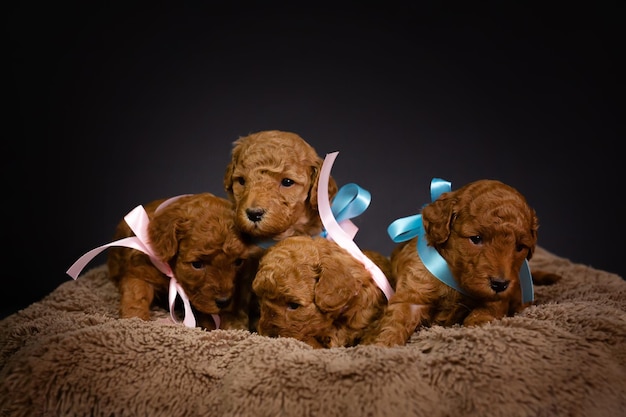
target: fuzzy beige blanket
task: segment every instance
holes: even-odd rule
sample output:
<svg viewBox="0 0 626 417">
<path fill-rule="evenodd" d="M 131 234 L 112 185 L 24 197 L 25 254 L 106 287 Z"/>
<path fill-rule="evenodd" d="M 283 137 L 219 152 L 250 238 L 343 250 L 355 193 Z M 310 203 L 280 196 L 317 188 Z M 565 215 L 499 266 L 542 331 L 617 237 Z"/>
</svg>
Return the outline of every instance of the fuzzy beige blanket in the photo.
<svg viewBox="0 0 626 417">
<path fill-rule="evenodd" d="M 503 319 L 480 328 L 434 327 L 416 332 L 405 347 L 387 348 L 368 346 L 315 350 L 294 339 L 271 339 L 244 331 L 205 331 L 168 323 L 166 311 L 154 311 L 154 322 L 117 318 L 118 294 L 103 265 L 87 271 L 78 280 L 66 282 L 42 300 L 0 321 L 0 416 L 327 416 L 587 416 L 625 416 L 626 404 L 626 282 L 620 276 L 574 263 L 539 248 L 530 266 L 560 273 L 564 279 L 552 287 L 535 287 L 536 304 L 514 318 Z"/>
</svg>

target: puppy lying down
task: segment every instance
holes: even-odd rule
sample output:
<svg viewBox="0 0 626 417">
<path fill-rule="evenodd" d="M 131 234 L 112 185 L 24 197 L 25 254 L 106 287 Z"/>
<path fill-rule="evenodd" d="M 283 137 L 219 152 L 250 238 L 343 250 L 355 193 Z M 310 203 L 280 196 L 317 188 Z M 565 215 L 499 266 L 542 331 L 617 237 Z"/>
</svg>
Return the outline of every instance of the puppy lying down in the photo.
<svg viewBox="0 0 626 417">
<path fill-rule="evenodd" d="M 164 200 L 153 201 L 144 207 L 149 219 L 147 230 L 148 239 L 155 257 L 169 268 L 186 295 L 196 316 L 198 325 L 204 328 L 249 329 L 248 312 L 251 293 L 251 281 L 254 274 L 248 271 L 248 259 L 259 249 L 244 242 L 234 227 L 232 204 L 227 200 L 208 193 L 201 193 L 168 200 L 163 206 Z M 150 320 L 150 311 L 153 304 L 166 302 L 171 278 L 158 268 L 146 253 L 129 247 L 116 246 L 109 250 L 107 262 L 111 278 L 117 285 L 121 294 L 120 307 L 120 318 L 137 317 L 146 320 Z M 115 234 L 116 239 L 135 236 L 125 219 L 118 224 Z"/>
<path fill-rule="evenodd" d="M 432 186 L 448 190 L 422 209 L 421 216 L 411 216 L 417 223 L 417 236 L 398 244 L 391 254 L 392 269 L 397 281 L 396 293 L 390 298 L 388 307 L 376 330 L 375 344 L 389 346 L 404 345 L 419 325 L 445 325 L 462 324 L 467 326 L 478 325 L 520 312 L 532 302 L 532 279 L 537 283 L 548 284 L 559 280 L 559 276 L 538 271 L 531 277 L 527 262 L 532 256 L 537 243 L 538 217 L 521 193 L 512 187 L 496 180 L 478 180 L 454 191 L 448 191 L 449 182 L 435 179 Z M 402 218 L 389 225 L 390 236 L 398 222 L 410 218 Z"/>
<path fill-rule="evenodd" d="M 260 317 L 257 330 L 259 334 L 272 337 L 291 337 L 302 341 L 315 348 L 347 347 L 357 345 L 371 330 L 373 325 L 382 315 L 388 300 L 363 264 L 335 242 L 321 237 L 295 236 L 283 240 L 268 249 L 262 258 L 252 287 L 260 302 Z M 387 277 L 391 278 L 390 260 L 377 252 L 363 251 L 381 270 Z"/>
</svg>

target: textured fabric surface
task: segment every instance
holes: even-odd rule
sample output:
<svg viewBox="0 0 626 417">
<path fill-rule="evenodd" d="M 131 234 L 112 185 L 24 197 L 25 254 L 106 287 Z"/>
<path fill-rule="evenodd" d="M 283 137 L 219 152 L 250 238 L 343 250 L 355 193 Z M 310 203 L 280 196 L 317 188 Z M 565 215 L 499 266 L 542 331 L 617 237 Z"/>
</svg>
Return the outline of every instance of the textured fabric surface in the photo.
<svg viewBox="0 0 626 417">
<path fill-rule="evenodd" d="M 368 346 L 316 350 L 294 339 L 272 339 L 244 331 L 203 331 L 169 323 L 167 311 L 155 310 L 153 322 L 117 318 L 118 294 L 103 265 L 89 270 L 75 281 L 67 281 L 42 300 L 0 321 L 0 416 L 384 416 L 619 416 L 626 410 L 626 282 L 620 276 L 574 263 L 539 248 L 530 266 L 562 274 L 563 279 L 552 287 L 535 286 L 536 304 L 515 317 L 503 319 L 478 328 L 434 327 L 417 331 L 406 346 L 391 348 Z"/>
</svg>

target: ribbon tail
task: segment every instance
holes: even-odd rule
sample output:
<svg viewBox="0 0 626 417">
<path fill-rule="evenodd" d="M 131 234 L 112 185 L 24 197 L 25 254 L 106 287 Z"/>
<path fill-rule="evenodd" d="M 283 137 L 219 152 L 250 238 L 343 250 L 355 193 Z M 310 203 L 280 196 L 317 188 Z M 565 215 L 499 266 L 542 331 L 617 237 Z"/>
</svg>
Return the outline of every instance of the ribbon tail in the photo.
<svg viewBox="0 0 626 417">
<path fill-rule="evenodd" d="M 180 323 L 174 314 L 175 304 L 177 296 L 181 296 L 180 297 L 183 303 L 184 308 L 184 312 L 183 323 L 186 327 L 196 327 L 196 321 L 189 300 L 184 291 L 177 281 L 174 277 L 170 277 L 169 290 L 169 296 L 170 316 L 175 323 Z"/>
<path fill-rule="evenodd" d="M 74 279 L 77 279 L 80 273 L 91 260 L 107 248 L 114 246 L 121 246 L 135 249 L 146 252 L 146 249 L 142 242 L 135 237 L 127 237 L 98 247 L 91 250 L 80 257 L 66 272 L 69 275 Z"/>
<path fill-rule="evenodd" d="M 528 261 L 525 259 L 520 271 L 520 281 L 522 301 L 525 304 L 534 300 L 534 289 L 532 280 L 532 276 L 529 265 Z"/>
</svg>

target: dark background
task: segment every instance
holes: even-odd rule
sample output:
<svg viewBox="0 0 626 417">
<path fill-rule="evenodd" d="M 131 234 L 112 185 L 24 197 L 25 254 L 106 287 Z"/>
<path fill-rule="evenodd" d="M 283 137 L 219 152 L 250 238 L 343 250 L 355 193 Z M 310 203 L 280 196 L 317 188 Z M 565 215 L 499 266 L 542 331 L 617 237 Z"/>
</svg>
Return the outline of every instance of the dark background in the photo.
<svg viewBox="0 0 626 417">
<path fill-rule="evenodd" d="M 3 61 L 9 73 L 5 103 L 7 126 L 2 140 L 5 184 L 3 245 L 4 259 L 2 317 L 37 301 L 69 278 L 64 272 L 81 254 L 110 241 L 116 223 L 136 205 L 161 197 L 207 191 L 224 196 L 222 178 L 233 140 L 254 131 L 276 129 L 298 132 L 321 154 L 340 151 L 332 173 L 340 185 L 354 181 L 372 193 L 372 205 L 355 222 L 361 227 L 355 241 L 361 246 L 389 253 L 393 245 L 385 230 L 394 219 L 417 213 L 428 200 L 431 177 L 448 178 L 454 188 L 480 178 L 496 178 L 518 188 L 536 210 L 540 219 L 539 246 L 570 260 L 626 276 L 623 258 L 624 217 L 623 188 L 623 70 L 617 63 L 623 56 L 623 4 L 596 2 L 558 7 L 532 6 L 527 2 L 462 3 L 412 2 L 305 4 L 214 2 L 121 2 L 117 5 L 58 2 L 41 3 L 23 2 L 6 9 L 4 30 L 8 45 Z M 87 269 L 104 263 L 103 253 Z"/>
</svg>

